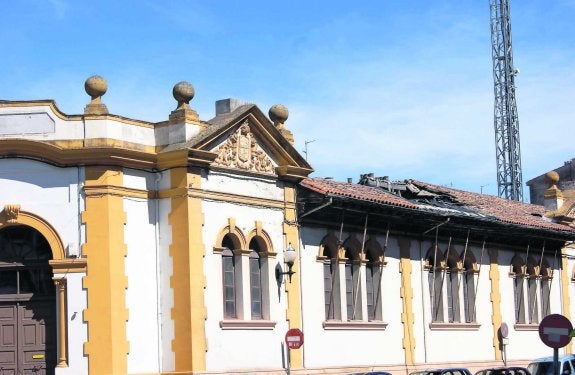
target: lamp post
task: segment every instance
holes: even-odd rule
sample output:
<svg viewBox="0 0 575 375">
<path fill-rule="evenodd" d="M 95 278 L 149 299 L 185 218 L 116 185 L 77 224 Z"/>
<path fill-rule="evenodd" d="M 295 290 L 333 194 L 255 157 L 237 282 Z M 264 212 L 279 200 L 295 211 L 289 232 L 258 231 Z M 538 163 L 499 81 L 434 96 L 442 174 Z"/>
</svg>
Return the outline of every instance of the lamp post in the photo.
<svg viewBox="0 0 575 375">
<path fill-rule="evenodd" d="M 283 251 L 283 258 L 288 267 L 288 271 L 283 271 L 281 267 L 276 268 L 276 278 L 278 283 L 282 283 L 282 279 L 281 279 L 283 275 L 288 275 L 290 284 L 291 280 L 293 274 L 296 272 L 292 270 L 292 268 L 296 258 L 296 252 L 290 241 L 287 248 Z"/>
</svg>

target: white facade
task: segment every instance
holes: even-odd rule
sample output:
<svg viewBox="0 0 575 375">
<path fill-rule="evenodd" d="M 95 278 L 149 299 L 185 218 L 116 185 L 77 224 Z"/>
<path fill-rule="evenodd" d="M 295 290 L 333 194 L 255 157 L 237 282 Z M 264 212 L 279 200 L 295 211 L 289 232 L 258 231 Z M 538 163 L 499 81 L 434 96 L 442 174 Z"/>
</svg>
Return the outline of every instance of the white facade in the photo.
<svg viewBox="0 0 575 375">
<path fill-rule="evenodd" d="M 547 312 L 575 316 L 575 303 L 571 303 L 575 264 L 575 249 L 557 246 L 575 238 L 575 233 L 539 216 L 527 215 L 536 224 L 489 221 L 496 213 L 465 216 L 470 228 L 451 227 L 455 234 L 441 231 L 436 240 L 424 231 L 444 221 L 437 211 L 458 220 L 456 208 L 418 207 L 405 196 L 357 185 L 315 179 L 321 188 L 314 190 L 301 181 L 313 171 L 289 141 L 281 111 L 270 113 L 271 121 L 254 105 L 241 106 L 206 123 L 196 119 L 187 107 L 172 113 L 169 121 L 154 124 L 102 113 L 68 116 L 59 112 L 51 101 L 6 103 L 0 109 L 0 234 L 12 227 L 30 227 L 44 236 L 52 251 L 50 265 L 55 285 L 51 315 L 55 340 L 38 349 L 37 360 L 52 355 L 56 374 L 283 374 L 288 366 L 285 338 L 287 330 L 297 328 L 305 334 L 303 347 L 289 351 L 292 373 L 345 373 L 376 368 L 402 374 L 429 367 L 466 366 L 472 369 L 509 363 L 522 364 L 552 351 L 539 340 L 538 324 Z M 8 244 L 0 250 L 0 270 L 26 272 L 33 268 L 25 263 L 13 265 Z M 284 255 L 290 243 L 298 255 L 290 277 Z M 0 297 L 1 302 L 17 308 L 35 296 Z M 509 327 L 508 344 L 503 348 L 497 331 L 503 322 Z M 518 308 L 517 278 L 523 278 L 523 309 Z M 478 240 L 483 228 L 497 235 L 485 244 Z M 543 306 L 545 285 L 549 285 L 549 310 Z M 523 234 L 537 246 L 520 247 Z M 433 313 L 432 303 L 442 301 L 441 314 Z M 383 252 L 367 255 L 367 243 Z M 555 251 L 541 248 L 540 239 L 554 247 Z M 471 231 L 472 241 L 460 234 Z M 523 311 L 526 321 L 516 318 Z M 561 351 L 571 353 L 571 344 Z M 22 360 L 14 368 L 23 370 Z M 537 316 L 527 310 L 533 305 Z"/>
</svg>

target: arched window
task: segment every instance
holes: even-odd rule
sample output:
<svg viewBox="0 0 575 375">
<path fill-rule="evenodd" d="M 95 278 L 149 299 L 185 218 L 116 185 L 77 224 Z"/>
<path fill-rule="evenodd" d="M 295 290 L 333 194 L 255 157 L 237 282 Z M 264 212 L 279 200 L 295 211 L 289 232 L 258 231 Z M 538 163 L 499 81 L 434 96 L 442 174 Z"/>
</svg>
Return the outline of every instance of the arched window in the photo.
<svg viewBox="0 0 575 375">
<path fill-rule="evenodd" d="M 511 271 L 514 278 L 514 289 L 515 311 L 515 317 L 516 323 L 523 324 L 525 323 L 525 309 L 524 286 L 524 281 L 527 276 L 525 272 L 526 269 L 524 260 L 518 255 L 515 255 L 511 262 Z"/>
<path fill-rule="evenodd" d="M 528 316 L 530 324 L 535 324 L 539 322 L 538 293 L 538 289 L 537 284 L 538 280 L 538 263 L 534 258 L 530 256 L 527 261 L 527 279 L 528 301 Z"/>
<path fill-rule="evenodd" d="M 540 273 L 541 277 L 540 279 L 541 293 L 541 314 L 542 318 L 550 314 L 550 295 L 551 281 L 553 277 L 553 273 L 552 269 L 545 258 L 541 263 L 541 269 Z"/>
<path fill-rule="evenodd" d="M 448 322 L 460 322 L 459 293 L 459 272 L 458 266 L 459 258 L 454 246 L 450 246 L 447 251 L 446 257 L 447 261 L 447 294 L 448 316 Z"/>
<path fill-rule="evenodd" d="M 360 258 L 361 245 L 358 240 L 353 237 L 351 237 L 344 242 L 345 254 L 346 261 L 345 266 L 346 294 L 347 320 L 362 320 L 362 298 L 360 270 L 361 268 L 361 256 Z"/>
<path fill-rule="evenodd" d="M 382 300 L 381 291 L 383 260 L 383 251 L 376 239 L 371 239 L 366 242 L 365 249 L 367 258 L 366 271 L 366 294 L 368 318 L 369 321 L 378 320 L 382 320 Z"/>
<path fill-rule="evenodd" d="M 471 322 L 475 322 L 476 284 L 475 277 L 476 260 L 473 254 L 469 249 L 462 254 L 463 272 L 462 278 L 463 282 L 463 290 L 464 306 L 465 322 L 469 323 Z"/>
<path fill-rule="evenodd" d="M 321 254 L 324 260 L 323 263 L 324 289 L 324 298 L 325 316 L 326 320 L 341 320 L 341 308 L 338 262 L 338 254 L 339 248 L 337 239 L 332 235 L 327 235 L 322 241 L 320 248 L 322 249 Z"/>
<path fill-rule="evenodd" d="M 267 250 L 265 243 L 262 238 L 255 236 L 250 240 L 249 247 L 250 251 L 249 256 L 250 286 L 251 318 L 254 319 L 265 319 L 269 318 L 269 297 L 268 274 Z"/>
<path fill-rule="evenodd" d="M 428 282 L 430 291 L 431 313 L 432 317 L 431 318 L 432 322 L 444 322 L 443 303 L 443 265 L 445 262 L 441 251 L 433 245 L 428 251 L 426 258 L 426 261 L 428 269 Z"/>
<path fill-rule="evenodd" d="M 27 226 L 10 226 L 0 230 L 0 295 L 12 294 L 17 295 L 52 296 L 55 292 L 52 276 L 52 270 L 48 262 L 53 257 L 50 246 L 44 237 L 36 230 Z"/>
<path fill-rule="evenodd" d="M 241 257 L 236 255 L 235 250 L 239 248 L 239 244 L 232 234 L 226 234 L 222 240 L 221 247 L 223 248 L 222 255 L 223 294 L 224 310 L 224 318 L 242 318 L 242 297 L 241 279 L 242 275 L 241 268 Z"/>
</svg>

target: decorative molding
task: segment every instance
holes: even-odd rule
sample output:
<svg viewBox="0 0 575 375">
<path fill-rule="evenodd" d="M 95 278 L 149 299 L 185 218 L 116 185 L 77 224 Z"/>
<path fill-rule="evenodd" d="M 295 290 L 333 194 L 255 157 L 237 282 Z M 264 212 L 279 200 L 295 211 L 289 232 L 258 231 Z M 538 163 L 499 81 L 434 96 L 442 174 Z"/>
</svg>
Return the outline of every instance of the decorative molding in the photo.
<svg viewBox="0 0 575 375">
<path fill-rule="evenodd" d="M 539 328 L 539 323 L 527 324 L 529 323 L 515 323 L 514 325 L 514 329 L 517 331 L 537 331 Z"/>
<path fill-rule="evenodd" d="M 273 330 L 276 325 L 276 321 L 262 320 L 221 320 L 220 323 L 220 328 L 223 330 Z"/>
<path fill-rule="evenodd" d="M 275 168 L 270 158 L 256 141 L 254 136 L 250 129 L 247 119 L 228 139 L 217 151 L 218 156 L 214 162 L 214 165 L 263 173 L 274 174 Z"/>
<path fill-rule="evenodd" d="M 209 191 L 193 188 L 188 188 L 188 196 L 192 198 L 196 198 L 242 204 L 259 207 L 263 207 L 275 209 L 295 208 L 295 204 L 291 203 L 285 203 L 284 201 L 266 198 L 254 197 L 230 193 L 214 191 Z M 160 197 L 163 197 L 166 193 L 160 191 Z"/>
<path fill-rule="evenodd" d="M 476 323 L 451 323 L 437 322 L 433 322 L 429 324 L 430 330 L 439 330 L 446 331 L 444 330 L 457 331 L 478 331 L 482 324 Z"/>
<path fill-rule="evenodd" d="M 388 324 L 387 322 L 379 321 L 325 321 L 321 324 L 325 330 L 385 330 Z"/>
<path fill-rule="evenodd" d="M 6 219 L 7 224 L 8 223 L 15 223 L 18 221 L 18 217 L 20 210 L 21 205 L 15 204 L 8 204 L 4 206 L 3 213 Z"/>
<path fill-rule="evenodd" d="M 96 196 L 112 195 L 113 196 L 136 198 L 145 199 L 152 199 L 157 196 L 157 192 L 153 191 L 148 191 L 140 189 L 130 188 L 121 186 L 103 185 L 94 185 L 90 186 L 84 186 L 84 192 L 87 197 Z"/>
<path fill-rule="evenodd" d="M 67 279 L 65 278 L 54 278 L 53 281 L 57 289 L 58 311 L 57 315 L 58 325 L 58 362 L 56 367 L 62 368 L 64 367 L 68 367 L 67 338 L 67 305 L 66 301 Z"/>
<path fill-rule="evenodd" d="M 26 225 L 39 231 L 49 244 L 52 252 L 52 261 L 57 260 L 61 260 L 65 258 L 65 251 L 61 240 L 57 232 L 49 223 L 39 216 L 25 211 L 20 211 L 18 208 L 18 214 L 11 218 L 12 221 L 8 221 L 8 217 L 6 214 L 6 207 L 0 217 L 0 228 L 13 225 Z M 13 206 L 20 206 L 16 205 L 10 205 Z"/>
<path fill-rule="evenodd" d="M 71 259 L 61 259 L 49 260 L 49 263 L 52 268 L 55 275 L 58 274 L 81 273 L 86 273 L 87 267 L 87 258 L 73 258 Z"/>
</svg>

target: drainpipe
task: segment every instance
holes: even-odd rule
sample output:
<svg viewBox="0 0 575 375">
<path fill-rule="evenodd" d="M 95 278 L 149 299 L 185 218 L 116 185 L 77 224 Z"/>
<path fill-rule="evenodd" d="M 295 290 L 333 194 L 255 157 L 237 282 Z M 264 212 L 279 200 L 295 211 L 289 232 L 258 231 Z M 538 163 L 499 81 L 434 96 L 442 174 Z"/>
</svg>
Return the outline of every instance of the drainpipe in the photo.
<svg viewBox="0 0 575 375">
<path fill-rule="evenodd" d="M 155 241 L 156 263 L 156 303 L 157 315 L 158 353 L 158 372 L 162 374 L 162 353 L 163 349 L 162 344 L 162 321 L 161 298 L 161 289 L 160 244 L 160 220 L 159 207 L 160 203 L 159 190 L 159 183 L 162 177 L 161 172 L 156 172 L 156 177 L 154 181 L 155 197 Z"/>
</svg>

